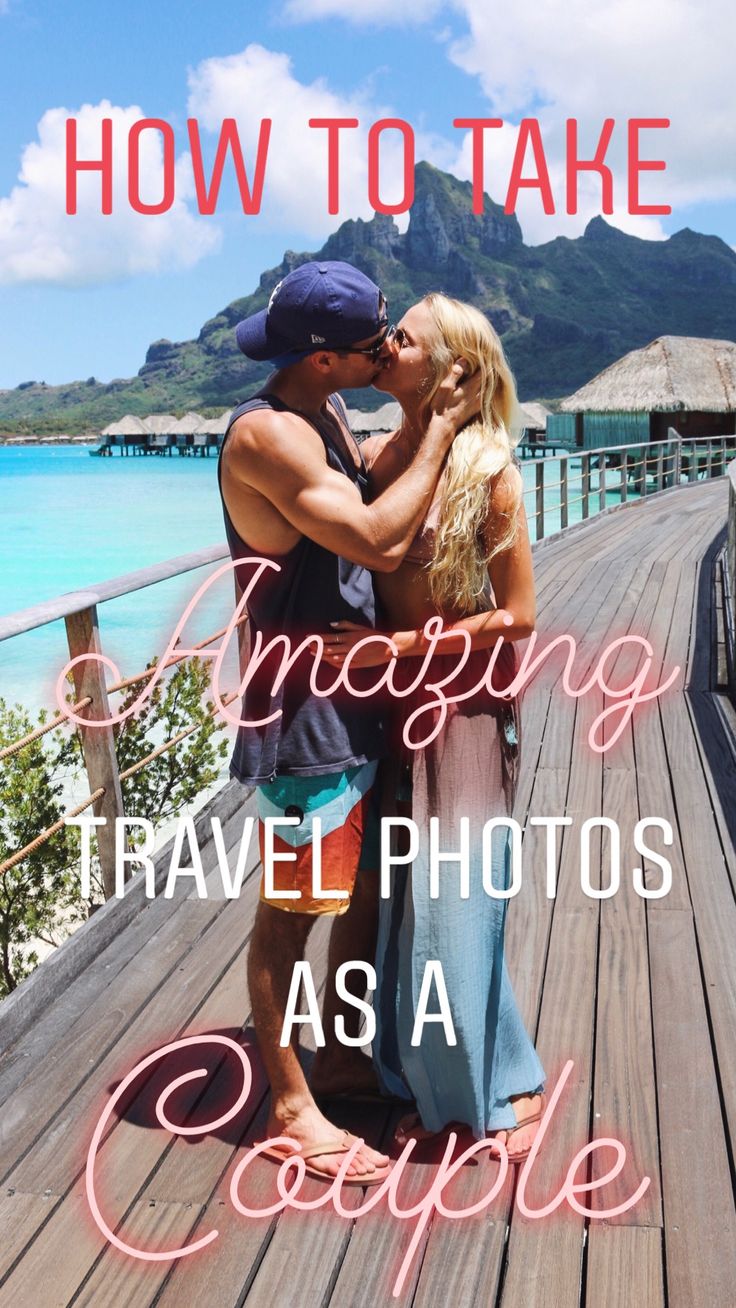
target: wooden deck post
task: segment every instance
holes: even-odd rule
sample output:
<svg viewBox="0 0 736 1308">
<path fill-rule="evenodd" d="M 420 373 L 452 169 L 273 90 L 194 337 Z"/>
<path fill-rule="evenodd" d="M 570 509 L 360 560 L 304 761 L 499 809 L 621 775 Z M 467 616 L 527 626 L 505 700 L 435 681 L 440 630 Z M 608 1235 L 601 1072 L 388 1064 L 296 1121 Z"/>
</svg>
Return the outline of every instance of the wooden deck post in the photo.
<svg viewBox="0 0 736 1308">
<path fill-rule="evenodd" d="M 626 504 L 628 496 L 628 455 L 625 449 L 622 454 L 621 477 L 621 502 Z"/>
<path fill-rule="evenodd" d="M 568 455 L 562 455 L 560 459 L 560 521 L 561 529 L 567 528 L 568 524 L 569 487 L 568 476 Z"/>
<path fill-rule="evenodd" d="M 535 467 L 536 483 L 536 539 L 539 540 L 543 538 L 544 534 L 544 458 L 536 463 Z"/>
<path fill-rule="evenodd" d="M 656 482 L 657 490 L 661 491 L 664 487 L 664 473 L 663 450 L 662 444 L 660 443 L 657 449 Z"/>
<path fill-rule="evenodd" d="M 123 816 L 123 802 L 112 727 L 80 728 L 85 763 L 91 793 L 103 786 L 105 793 L 93 806 L 94 815 L 107 819 L 106 826 L 97 828 L 97 841 L 105 895 L 109 899 L 115 890 L 115 818 Z M 83 713 L 91 721 L 109 718 L 110 713 L 103 671 L 97 662 L 91 660 L 74 666 L 73 673 L 76 698 L 92 697 L 92 702 Z M 102 652 L 96 605 L 65 617 L 68 645 L 72 659 L 84 654 Z"/>
<path fill-rule="evenodd" d="M 606 472 L 605 453 L 601 452 L 599 459 L 599 511 L 603 511 L 606 506 Z"/>
<path fill-rule="evenodd" d="M 581 508 L 583 520 L 587 520 L 589 516 L 590 482 L 590 457 L 587 451 L 581 455 L 581 497 L 582 501 Z"/>
</svg>

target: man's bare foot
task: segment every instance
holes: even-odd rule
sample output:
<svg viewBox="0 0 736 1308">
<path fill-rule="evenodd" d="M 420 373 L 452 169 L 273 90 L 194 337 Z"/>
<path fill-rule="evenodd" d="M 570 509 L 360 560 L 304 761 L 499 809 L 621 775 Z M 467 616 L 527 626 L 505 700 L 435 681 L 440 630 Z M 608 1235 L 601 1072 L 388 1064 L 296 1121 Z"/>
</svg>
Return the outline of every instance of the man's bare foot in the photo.
<svg viewBox="0 0 736 1308">
<path fill-rule="evenodd" d="M 295 1110 L 289 1110 L 286 1106 L 273 1105 L 266 1131 L 269 1137 L 286 1136 L 307 1149 L 317 1143 L 333 1142 L 337 1144 L 345 1144 L 347 1135 L 350 1145 L 356 1139 L 329 1121 L 314 1104 L 306 1104 Z M 356 1178 L 385 1170 L 388 1176 L 389 1157 L 364 1143 L 347 1169 L 346 1178 Z M 310 1167 L 323 1172 L 327 1178 L 336 1175 L 344 1159 L 342 1154 L 313 1155 L 309 1160 Z"/>
<path fill-rule="evenodd" d="M 540 1126 L 540 1119 L 543 1109 L 543 1098 L 541 1094 L 511 1096 L 511 1101 L 517 1121 L 522 1122 L 529 1117 L 537 1116 L 537 1120 L 510 1130 L 502 1130 L 492 1133 L 501 1140 L 506 1144 L 510 1163 L 518 1157 L 527 1157 Z"/>
<path fill-rule="evenodd" d="M 328 1097 L 332 1095 L 345 1095 L 366 1093 L 379 1095 L 380 1091 L 378 1079 L 371 1060 L 358 1049 L 342 1046 L 339 1050 L 326 1053 L 323 1049 L 315 1056 L 310 1077 L 310 1087 L 315 1097 Z"/>
</svg>

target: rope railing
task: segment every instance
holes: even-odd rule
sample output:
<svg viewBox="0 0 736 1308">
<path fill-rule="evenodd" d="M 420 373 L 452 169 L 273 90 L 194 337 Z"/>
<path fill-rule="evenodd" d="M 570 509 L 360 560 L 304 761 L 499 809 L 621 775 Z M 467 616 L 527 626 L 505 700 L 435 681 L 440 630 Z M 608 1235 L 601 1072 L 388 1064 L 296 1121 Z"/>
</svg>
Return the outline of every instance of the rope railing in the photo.
<svg viewBox="0 0 736 1308">
<path fill-rule="evenodd" d="M 58 712 L 55 716 L 46 723 L 41 725 L 28 734 L 0 750 L 0 762 L 18 752 L 50 731 L 67 724 L 71 721 L 66 713 Z M 146 669 L 142 672 L 121 680 L 106 688 L 108 695 L 128 688 L 132 686 L 151 679 L 158 670 L 155 666 Z M 229 627 L 224 627 L 207 638 L 191 646 L 191 650 L 200 650 L 227 633 Z M 93 703 L 92 696 L 87 696 L 69 705 L 69 713 L 76 713 Z M 162 667 L 167 670 L 185 660 L 190 655 L 183 653 L 171 656 Z M 246 614 L 233 625 L 238 627 L 248 620 Z"/>
<path fill-rule="evenodd" d="M 39 834 L 36 838 L 0 864 L 0 875 L 4 875 L 8 871 L 21 862 L 54 835 L 62 830 L 69 818 L 78 816 L 86 809 L 103 797 L 105 789 L 101 787 L 81 803 Z"/>
<path fill-rule="evenodd" d="M 0 864 L 0 876 L 16 866 L 62 830 L 69 818 L 75 817 L 106 795 L 106 787 L 100 786 L 80 804 L 65 813 L 55 822 L 41 832 L 37 837 Z M 0 761 L 13 756 L 51 731 L 69 723 L 70 719 L 65 713 L 58 712 L 54 717 L 0 751 Z M 118 779 L 121 783 L 141 771 L 151 762 L 198 730 L 201 724 L 196 722 L 159 746 L 133 765 L 118 774 Z M 137 674 L 121 680 L 106 688 L 108 694 L 118 692 L 151 679 L 159 669 L 154 665 Z M 227 633 L 230 628 L 226 626 L 191 646 L 189 650 L 202 650 Z M 167 670 L 179 664 L 189 657 L 189 653 L 172 654 L 162 667 Z M 92 696 L 85 696 L 70 705 L 70 711 L 75 713 L 93 703 Z M 237 693 L 233 692 L 222 699 L 221 704 L 226 707 L 237 698 Z M 247 615 L 243 615 L 234 625 L 233 630 L 247 621 Z M 213 717 L 217 709 L 213 706 L 208 712 L 208 716 Z"/>
<path fill-rule="evenodd" d="M 54 835 L 61 831 L 69 818 L 75 817 L 103 797 L 105 790 L 101 787 L 80 804 L 66 813 L 58 820 L 43 831 L 31 842 L 0 864 L 0 875 L 14 867 Z M 199 729 L 201 724 L 196 722 L 156 748 L 143 758 L 120 773 L 119 778 L 121 782 L 133 776 L 155 759 Z M 222 697 L 221 704 L 226 707 L 239 697 L 236 691 Z M 214 705 L 208 712 L 208 716 L 213 717 L 217 710 Z"/>
</svg>

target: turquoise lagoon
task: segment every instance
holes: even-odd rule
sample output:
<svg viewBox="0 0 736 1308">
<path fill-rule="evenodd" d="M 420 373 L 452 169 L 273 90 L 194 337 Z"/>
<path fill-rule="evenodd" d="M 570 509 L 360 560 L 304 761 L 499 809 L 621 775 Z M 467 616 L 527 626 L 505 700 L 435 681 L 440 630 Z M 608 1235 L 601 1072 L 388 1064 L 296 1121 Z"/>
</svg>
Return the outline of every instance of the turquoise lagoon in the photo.
<svg viewBox="0 0 736 1308">
<path fill-rule="evenodd" d="M 0 447 L 0 612 L 6 614 L 46 600 L 224 540 L 215 458 L 169 456 L 91 458 L 85 446 Z M 104 651 L 116 661 L 123 677 L 140 670 L 154 653 L 161 653 L 183 607 L 207 575 L 207 569 L 105 603 L 99 610 Z M 54 704 L 54 682 L 68 657 L 63 622 L 55 622 L 37 631 L 0 643 L 0 696 L 34 709 Z M 209 599 L 184 635 L 193 642 L 225 625 L 232 606 L 232 582 L 227 576 Z M 556 489 L 545 493 L 545 528 L 547 533 L 559 526 Z M 535 512 L 534 467 L 523 467 L 527 512 Z M 579 495 L 579 462 L 575 460 L 570 470 L 570 498 Z M 559 460 L 549 459 L 545 471 L 550 486 L 559 481 Z M 570 522 L 580 517 L 580 504 L 571 506 Z M 591 509 L 599 503 L 597 495 L 591 497 Z"/>
</svg>

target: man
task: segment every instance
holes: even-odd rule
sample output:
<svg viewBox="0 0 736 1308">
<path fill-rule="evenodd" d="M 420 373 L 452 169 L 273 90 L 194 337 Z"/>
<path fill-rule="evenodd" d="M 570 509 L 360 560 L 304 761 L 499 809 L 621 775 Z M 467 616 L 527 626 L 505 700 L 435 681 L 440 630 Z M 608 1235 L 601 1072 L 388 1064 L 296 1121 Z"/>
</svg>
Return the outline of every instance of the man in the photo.
<svg viewBox="0 0 736 1308">
<path fill-rule="evenodd" d="M 249 625 L 267 641 L 283 632 L 298 639 L 340 620 L 376 625 L 370 569 L 390 571 L 399 565 L 428 507 L 444 457 L 468 405 L 456 384 L 461 368 L 442 386 L 421 447 L 404 474 L 373 503 L 367 503 L 364 465 L 335 391 L 371 385 L 390 349 L 385 299 L 372 281 L 347 263 L 325 261 L 304 264 L 278 283 L 267 308 L 237 325 L 238 346 L 250 359 L 273 362 L 276 368 L 265 389 L 234 411 L 221 453 L 220 482 L 229 544 L 234 560 L 267 556 L 280 564 L 280 572 L 259 583 L 249 601 Z M 263 885 L 249 953 L 248 975 L 254 1023 L 271 1088 L 270 1136 L 286 1136 L 298 1143 L 311 1173 L 331 1179 L 354 1139 L 334 1126 L 320 1111 L 308 1087 L 294 1047 L 279 1045 L 294 965 L 302 959 L 307 938 L 318 913 L 334 914 L 324 1018 L 327 1047 L 316 1057 L 312 1085 L 323 1093 L 365 1089 L 376 1084 L 369 1059 L 334 1040 L 334 1019 L 339 1010 L 333 981 L 340 962 L 374 959 L 377 844 L 369 827 L 370 793 L 379 757 L 385 752 L 383 725 L 374 704 L 350 697 L 316 697 L 309 691 L 307 657 L 290 672 L 277 696 L 271 697 L 273 665 L 267 662 L 245 690 L 243 719 L 268 725 L 240 728 L 231 770 L 241 781 L 258 786 L 259 817 L 297 818 L 274 847 L 292 858 L 275 864 L 274 883 L 281 898 L 266 898 Z M 363 1144 L 346 1176 L 367 1185 L 385 1178 L 389 1158 Z M 330 899 L 312 895 L 312 816 L 322 817 L 322 885 L 335 895 Z M 343 1014 L 347 1033 L 358 1035 L 355 1008 Z"/>
</svg>

